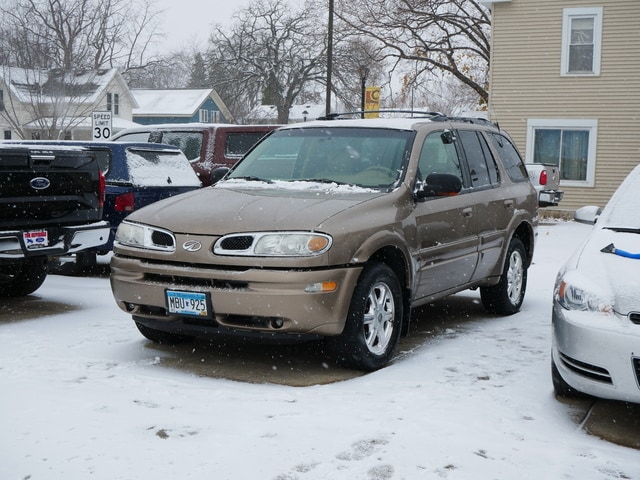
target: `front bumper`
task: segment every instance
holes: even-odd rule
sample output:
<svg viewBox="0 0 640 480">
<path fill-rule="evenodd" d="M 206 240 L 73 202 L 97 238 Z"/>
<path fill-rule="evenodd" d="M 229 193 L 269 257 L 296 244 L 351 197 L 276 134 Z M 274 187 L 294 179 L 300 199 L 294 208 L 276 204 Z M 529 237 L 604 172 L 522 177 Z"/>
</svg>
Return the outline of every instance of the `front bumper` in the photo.
<svg viewBox="0 0 640 480">
<path fill-rule="evenodd" d="M 553 325 L 553 347 L 552 352 L 553 360 L 562 378 L 571 386 L 579 391 L 596 397 L 629 402 L 640 403 L 640 324 L 634 324 L 629 318 L 615 314 L 606 314 L 592 312 L 568 311 L 554 302 L 552 317 Z"/>
<path fill-rule="evenodd" d="M 0 231 L 0 258 L 14 259 L 37 256 L 57 256 L 77 252 L 104 245 L 109 240 L 110 232 L 109 222 L 100 221 L 91 224 L 75 226 L 36 228 L 28 230 L 22 230 Z"/>
<path fill-rule="evenodd" d="M 135 321 L 163 331 L 200 336 L 232 333 L 250 336 L 261 335 L 279 336 L 296 335 L 324 336 L 337 335 L 342 332 L 347 317 L 352 295 L 361 270 L 359 266 L 322 269 L 294 270 L 257 268 L 251 267 L 236 269 L 204 265 L 172 264 L 116 255 L 111 259 L 111 286 L 115 300 L 121 309 L 133 315 Z M 193 292 L 202 292 L 210 295 L 213 317 L 208 319 L 167 313 L 166 289 Z M 337 288 L 330 292 L 307 292 L 306 287 L 323 282 L 337 282 Z"/>
</svg>

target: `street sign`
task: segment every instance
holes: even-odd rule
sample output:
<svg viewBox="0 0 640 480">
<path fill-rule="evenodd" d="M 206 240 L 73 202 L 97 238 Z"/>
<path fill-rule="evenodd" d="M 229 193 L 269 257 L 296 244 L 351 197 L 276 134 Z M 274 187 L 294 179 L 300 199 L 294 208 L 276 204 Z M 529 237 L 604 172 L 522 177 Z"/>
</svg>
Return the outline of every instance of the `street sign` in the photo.
<svg viewBox="0 0 640 480">
<path fill-rule="evenodd" d="M 107 140 L 111 137 L 112 129 L 112 111 L 94 111 L 92 114 L 92 139 L 95 141 Z"/>
</svg>

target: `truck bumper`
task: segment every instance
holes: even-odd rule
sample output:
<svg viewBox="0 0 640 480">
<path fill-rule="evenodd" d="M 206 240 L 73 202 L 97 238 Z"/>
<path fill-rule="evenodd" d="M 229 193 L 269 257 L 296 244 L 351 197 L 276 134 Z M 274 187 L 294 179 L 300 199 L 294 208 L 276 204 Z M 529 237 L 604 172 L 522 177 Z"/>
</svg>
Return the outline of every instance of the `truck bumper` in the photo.
<svg viewBox="0 0 640 480">
<path fill-rule="evenodd" d="M 539 202 L 539 206 L 543 207 L 550 206 L 555 206 L 559 204 L 563 197 L 564 192 L 556 190 L 542 190 L 539 194 L 538 200 Z"/>
<path fill-rule="evenodd" d="M 101 221 L 91 224 L 78 226 L 52 227 L 38 229 L 22 230 L 0 231 L 0 258 L 20 258 L 38 256 L 54 256 L 77 252 L 104 245 L 109 239 L 110 227 L 108 222 Z"/>
</svg>

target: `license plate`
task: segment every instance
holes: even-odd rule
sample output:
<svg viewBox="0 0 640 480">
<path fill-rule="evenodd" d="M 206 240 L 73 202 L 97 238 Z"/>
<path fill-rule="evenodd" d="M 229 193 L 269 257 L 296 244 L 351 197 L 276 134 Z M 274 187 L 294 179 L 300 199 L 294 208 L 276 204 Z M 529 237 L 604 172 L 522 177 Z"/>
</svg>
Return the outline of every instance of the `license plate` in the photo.
<svg viewBox="0 0 640 480">
<path fill-rule="evenodd" d="M 43 230 L 39 230 L 29 231 L 23 232 L 23 240 L 27 250 L 35 250 L 41 248 L 47 247 L 49 244 L 48 234 L 47 230 L 41 229 Z"/>
<path fill-rule="evenodd" d="M 212 311 L 210 299 L 207 293 L 180 291 L 166 290 L 167 309 L 170 314 L 185 315 L 210 318 L 212 315 Z"/>
</svg>

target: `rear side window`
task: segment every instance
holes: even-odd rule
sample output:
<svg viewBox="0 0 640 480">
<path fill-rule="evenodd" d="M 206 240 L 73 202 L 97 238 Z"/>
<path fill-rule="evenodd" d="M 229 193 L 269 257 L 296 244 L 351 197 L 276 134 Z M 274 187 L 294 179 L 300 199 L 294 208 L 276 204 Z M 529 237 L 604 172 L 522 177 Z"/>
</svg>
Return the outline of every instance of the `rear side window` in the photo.
<svg viewBox="0 0 640 480">
<path fill-rule="evenodd" d="M 528 176 L 525 165 L 515 147 L 507 137 L 496 133 L 490 133 L 489 136 L 494 149 L 497 151 L 510 179 L 515 182 L 528 181 Z"/>
<path fill-rule="evenodd" d="M 129 178 L 128 180 L 139 186 L 200 186 L 200 182 L 198 178 L 183 154 L 179 152 L 162 151 L 138 149 L 127 149 L 126 155 Z"/>
<path fill-rule="evenodd" d="M 241 157 L 263 137 L 267 133 L 263 132 L 245 132 L 241 133 L 228 133 L 226 138 L 225 147 L 225 157 Z"/>
<path fill-rule="evenodd" d="M 462 130 L 458 132 L 467 160 L 471 176 L 471 184 L 473 188 L 480 188 L 490 186 L 496 184 L 499 178 L 497 167 L 484 138 L 475 131 Z"/>
</svg>

